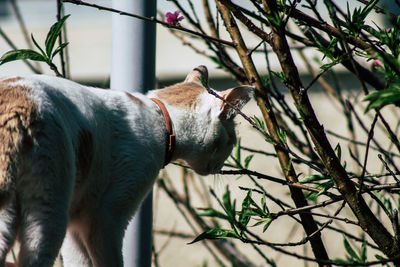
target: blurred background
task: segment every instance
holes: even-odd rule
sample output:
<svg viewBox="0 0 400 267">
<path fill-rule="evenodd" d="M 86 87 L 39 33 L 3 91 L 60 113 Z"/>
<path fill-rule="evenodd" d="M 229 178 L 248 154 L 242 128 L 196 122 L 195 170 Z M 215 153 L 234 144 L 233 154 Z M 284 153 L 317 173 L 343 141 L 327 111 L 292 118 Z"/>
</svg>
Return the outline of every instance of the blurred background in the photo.
<svg viewBox="0 0 400 267">
<path fill-rule="evenodd" d="M 67 32 L 69 44 L 69 55 L 71 78 L 78 81 L 97 84 L 107 87 L 111 69 L 111 12 L 103 11 L 94 8 L 67 3 L 64 4 L 65 14 L 72 14 L 67 23 Z M 168 29 L 161 25 L 157 25 L 156 64 L 156 76 L 159 83 L 163 84 L 180 80 L 194 67 L 201 64 L 205 65 L 209 68 L 210 78 L 216 82 L 214 86 L 218 89 L 231 80 L 218 68 L 215 63 L 199 54 L 171 34 Z M 56 21 L 56 0 L 12 0 L 18 7 L 28 33 L 32 33 L 39 44 L 43 44 L 50 26 Z M 7 37 L 18 48 L 28 48 L 14 11 L 10 4 L 11 0 L 0 0 L 0 26 L 2 35 Z M 16 61 L 0 67 L 0 76 L 4 76 L 16 74 L 22 75 L 32 73 L 30 69 L 22 61 Z M 168 12 L 174 12 L 177 8 L 168 0 L 157 0 L 157 7 L 160 18 Z M 0 55 L 10 50 L 10 46 L 4 38 L 0 38 Z M 112 0 L 89 1 L 90 2 L 107 7 L 112 7 Z M 272 69 L 279 70 L 279 65 L 275 56 L 270 53 Z M 264 68 L 263 56 L 260 52 L 259 59 L 254 61 L 260 69 Z M 372 19 L 379 25 L 386 23 L 378 15 Z M 196 9 L 202 9 L 201 0 L 192 0 Z M 200 47 L 205 47 L 201 41 L 193 37 L 192 42 Z M 246 33 L 246 42 L 258 39 L 254 36 Z M 44 73 L 52 74 L 51 70 L 43 64 L 42 69 Z M 298 67 L 303 74 L 307 75 L 303 64 L 299 63 Z M 351 9 L 361 5 L 355 1 L 350 1 Z M 338 4 L 346 8 L 347 1 L 339 1 Z M 181 1 L 182 6 L 187 8 L 189 2 Z M 306 54 L 312 54 L 314 50 L 305 50 Z M 389 0 L 387 4 L 395 5 Z M 229 40 L 227 33 L 224 37 Z M 185 19 L 181 24 L 185 26 Z M 214 12 L 215 7 L 210 6 Z"/>
</svg>

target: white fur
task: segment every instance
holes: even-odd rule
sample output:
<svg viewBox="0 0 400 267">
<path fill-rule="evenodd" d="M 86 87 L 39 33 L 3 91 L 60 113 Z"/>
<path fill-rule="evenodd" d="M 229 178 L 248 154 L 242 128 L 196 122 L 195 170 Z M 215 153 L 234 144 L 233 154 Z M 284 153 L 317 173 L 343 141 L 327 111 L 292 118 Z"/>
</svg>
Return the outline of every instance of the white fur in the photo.
<svg viewBox="0 0 400 267">
<path fill-rule="evenodd" d="M 12 200 L 0 211 L 0 266 L 4 266 L 6 255 L 17 234 L 21 243 L 21 251 L 19 257 L 19 266 L 52 266 L 61 246 L 65 266 L 123 266 L 121 250 L 125 228 L 140 203 L 149 192 L 159 171 L 163 165 L 165 153 L 165 124 L 164 119 L 157 105 L 147 97 L 157 97 L 157 91 L 151 91 L 147 96 L 140 94 L 133 94 L 141 103 L 133 102 L 124 92 L 91 88 L 63 79 L 53 77 L 36 75 L 22 79 L 15 83 L 33 89 L 30 96 L 39 107 L 39 124 L 35 126 L 34 149 L 23 160 L 24 171 L 15 178 L 15 189 L 12 193 Z M 234 124 L 232 119 L 221 121 L 218 116 L 221 112 L 221 101 L 204 91 L 199 98 L 195 109 L 185 109 L 165 104 L 172 119 L 177 143 L 173 159 L 183 159 L 199 174 L 217 173 L 232 150 L 235 141 Z M 78 166 L 79 150 L 82 145 L 82 133 L 89 133 L 87 148 L 93 152 L 87 165 L 82 167 L 85 171 L 85 176 Z"/>
</svg>

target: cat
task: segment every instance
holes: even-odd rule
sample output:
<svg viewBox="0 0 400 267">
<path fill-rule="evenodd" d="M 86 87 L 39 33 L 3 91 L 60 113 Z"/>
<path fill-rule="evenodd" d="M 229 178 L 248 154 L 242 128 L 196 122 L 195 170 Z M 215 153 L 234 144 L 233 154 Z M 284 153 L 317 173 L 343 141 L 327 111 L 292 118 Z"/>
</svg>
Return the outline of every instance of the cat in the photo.
<svg viewBox="0 0 400 267">
<path fill-rule="evenodd" d="M 170 160 L 182 159 L 196 172 L 201 175 L 217 173 L 237 142 L 233 117 L 253 96 L 252 86 L 240 86 L 219 93 L 230 105 L 210 94 L 204 86 L 208 79 L 208 72 L 206 66 L 199 66 L 189 73 L 183 82 L 161 89 L 149 91 L 147 95 L 87 87 L 66 79 L 42 75 L 34 75 L 27 77 L 13 77 L 0 80 L 0 266 L 5 266 L 5 258 L 16 239 L 20 241 L 19 266 L 43 267 L 52 266 L 60 250 L 65 266 L 123 266 L 122 251 L 122 241 L 126 227 L 141 202 L 151 189 L 158 173 Z"/>
</svg>

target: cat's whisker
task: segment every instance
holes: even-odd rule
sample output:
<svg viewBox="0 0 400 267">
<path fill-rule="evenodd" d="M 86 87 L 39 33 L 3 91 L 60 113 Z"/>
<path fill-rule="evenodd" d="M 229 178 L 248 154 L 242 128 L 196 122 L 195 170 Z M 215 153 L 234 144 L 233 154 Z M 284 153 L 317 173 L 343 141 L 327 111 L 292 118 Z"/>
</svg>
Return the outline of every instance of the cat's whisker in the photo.
<svg viewBox="0 0 400 267">
<path fill-rule="evenodd" d="M 224 191 L 226 186 L 229 184 L 225 176 L 218 173 L 213 175 L 213 188 L 217 195 L 222 195 Z"/>
</svg>

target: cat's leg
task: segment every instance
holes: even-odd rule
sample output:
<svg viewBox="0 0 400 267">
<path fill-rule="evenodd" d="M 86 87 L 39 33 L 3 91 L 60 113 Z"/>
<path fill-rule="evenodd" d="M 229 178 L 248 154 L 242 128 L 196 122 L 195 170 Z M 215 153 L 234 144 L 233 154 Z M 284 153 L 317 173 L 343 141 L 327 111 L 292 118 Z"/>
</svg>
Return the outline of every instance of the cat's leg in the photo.
<svg viewBox="0 0 400 267">
<path fill-rule="evenodd" d="M 146 187 L 136 183 L 130 183 L 134 178 L 130 172 L 125 178 L 120 178 L 118 183 L 110 185 L 100 201 L 101 204 L 91 217 L 88 237 L 86 245 L 95 267 L 112 266 L 123 266 L 122 249 L 124 234 L 130 219 L 140 203 L 151 187 L 153 178 L 146 179 L 151 182 Z"/>
<path fill-rule="evenodd" d="M 53 117 L 49 116 L 44 124 L 38 124 L 42 127 L 35 133 L 34 146 L 25 157 L 24 164 L 27 168 L 18 179 L 17 185 L 18 215 L 18 239 L 20 242 L 20 251 L 18 257 L 19 267 L 52 267 L 60 251 L 66 232 L 69 219 L 69 208 L 75 181 L 76 169 L 75 153 L 69 133 L 63 128 L 61 123 L 52 121 Z"/>
<path fill-rule="evenodd" d="M 98 213 L 90 219 L 89 230 L 86 237 L 85 244 L 95 267 L 105 267 L 110 266 L 121 267 L 123 266 L 122 251 L 122 243 L 124 228 L 122 228 L 120 223 L 112 218 L 112 214 L 103 210 L 98 212 Z"/>
<path fill-rule="evenodd" d="M 0 267 L 5 266 L 6 257 L 11 248 L 14 243 L 16 237 L 17 221 L 17 212 L 15 208 L 16 204 L 15 201 L 15 197 L 0 211 Z"/>
<path fill-rule="evenodd" d="M 18 234 L 18 238 L 20 242 L 20 250 L 18 258 L 19 266 L 28 267 L 37 267 L 35 266 L 48 267 L 53 266 L 54 262 L 57 257 L 62 245 L 65 236 L 69 218 L 69 203 L 74 180 L 73 175 L 74 169 L 71 167 L 70 170 L 52 167 L 53 162 L 47 159 L 42 162 L 36 161 L 30 173 L 27 174 L 20 178 L 17 195 L 19 211 L 18 218 L 19 225 Z M 69 167 L 68 157 L 65 157 L 64 164 Z"/>
<path fill-rule="evenodd" d="M 30 267 L 38 266 L 47 267 L 53 266 L 55 260 L 58 255 L 60 249 L 65 235 L 68 221 L 67 208 L 64 204 L 64 207 L 58 205 L 54 206 L 43 201 L 31 199 L 29 203 L 23 203 L 21 206 L 22 213 L 19 232 L 20 250 L 18 258 L 19 266 Z"/>
<path fill-rule="evenodd" d="M 92 265 L 90 258 L 81 238 L 80 239 L 79 233 L 74 231 L 68 230 L 67 234 L 64 240 L 61 251 L 62 255 L 63 262 L 63 266 L 68 267 L 74 267 L 78 266 L 83 267 L 88 267 Z"/>
</svg>

